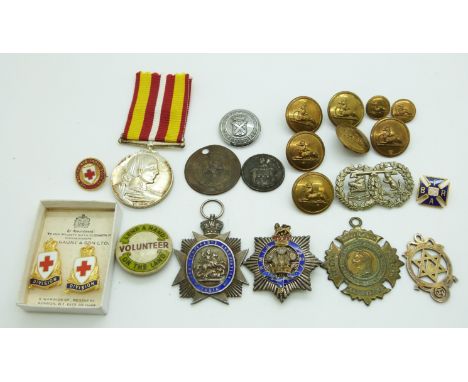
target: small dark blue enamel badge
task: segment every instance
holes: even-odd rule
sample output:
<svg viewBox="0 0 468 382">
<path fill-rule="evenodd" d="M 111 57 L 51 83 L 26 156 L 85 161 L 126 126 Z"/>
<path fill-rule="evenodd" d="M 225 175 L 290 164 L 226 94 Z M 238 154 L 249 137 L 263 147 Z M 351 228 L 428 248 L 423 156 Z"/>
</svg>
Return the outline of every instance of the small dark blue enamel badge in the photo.
<svg viewBox="0 0 468 382">
<path fill-rule="evenodd" d="M 450 182 L 446 179 L 428 176 L 424 176 L 420 178 L 418 193 L 417 198 L 417 202 L 422 205 L 426 205 L 441 208 L 447 206 L 447 201 Z"/>
</svg>

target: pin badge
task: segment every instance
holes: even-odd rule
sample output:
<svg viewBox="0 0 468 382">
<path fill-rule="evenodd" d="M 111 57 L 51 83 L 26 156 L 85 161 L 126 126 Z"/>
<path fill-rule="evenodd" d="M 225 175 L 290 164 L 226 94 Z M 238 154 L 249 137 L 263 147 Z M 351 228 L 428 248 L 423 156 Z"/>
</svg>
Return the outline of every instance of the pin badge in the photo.
<svg viewBox="0 0 468 382">
<path fill-rule="evenodd" d="M 181 268 L 172 285 L 179 285 L 180 297 L 193 299 L 192 303 L 196 303 L 210 297 L 228 304 L 228 297 L 240 297 L 242 293 L 242 284 L 248 284 L 240 268 L 249 250 L 241 250 L 241 240 L 229 237 L 230 232 L 222 233 L 223 224 L 219 219 L 224 211 L 224 205 L 218 200 L 211 199 L 204 202 L 200 209 L 201 215 L 206 219 L 200 223 L 203 234 L 193 232 L 194 239 L 183 239 L 181 251 L 175 250 L 174 252 L 179 262 Z M 203 210 L 208 203 L 216 203 L 222 209 L 218 215 L 211 214 L 207 216 Z"/>
<path fill-rule="evenodd" d="M 407 270 L 410 276 L 416 284 L 415 289 L 428 292 L 434 300 L 441 303 L 447 301 L 450 295 L 449 288 L 458 279 L 453 275 L 451 262 L 442 245 L 438 244 L 431 238 L 425 238 L 420 234 L 416 234 L 413 241 L 408 244 L 405 254 Z"/>
<path fill-rule="evenodd" d="M 99 271 L 97 259 L 95 255 L 95 246 L 88 245 L 80 249 L 80 257 L 74 260 L 71 273 L 67 281 L 66 290 L 67 293 L 72 292 L 76 292 L 81 293 L 99 289 L 100 286 Z"/>
<path fill-rule="evenodd" d="M 104 182 L 106 177 L 106 173 L 105 168 L 102 162 L 97 159 L 93 158 L 86 158 L 77 165 L 75 173 L 75 177 L 77 182 L 82 189 L 90 190 L 99 188 Z"/>
<path fill-rule="evenodd" d="M 61 276 L 61 263 L 60 254 L 57 248 L 57 241 L 50 239 L 44 243 L 44 251 L 38 254 L 29 282 L 29 288 L 36 287 L 46 289 L 61 285 L 62 281 Z"/>
<path fill-rule="evenodd" d="M 277 222 L 274 227 L 276 233 L 271 237 L 255 237 L 255 253 L 245 263 L 248 269 L 253 273 L 255 278 L 254 285 L 254 291 L 259 290 L 265 290 L 273 292 L 278 299 L 282 302 L 295 290 L 311 290 L 310 274 L 321 262 L 314 256 L 310 252 L 309 246 L 310 236 L 292 236 L 290 232 L 291 227 L 284 224 L 281 227 Z"/>
<path fill-rule="evenodd" d="M 440 178 L 429 176 L 424 176 L 420 178 L 417 200 L 418 204 L 441 208 L 446 206 L 449 192 L 450 184 L 448 179 Z"/>
<path fill-rule="evenodd" d="M 127 272 L 137 275 L 147 275 L 155 273 L 165 266 L 172 254 L 172 241 L 168 234 L 165 230 L 158 226 L 150 224 L 141 224 L 128 229 L 120 238 L 116 247 L 116 257 L 119 264 Z"/>
<path fill-rule="evenodd" d="M 347 286 L 341 291 L 353 300 L 357 299 L 368 305 L 374 300 L 378 298 L 382 299 L 391 290 L 383 285 L 387 280 L 393 288 L 400 277 L 400 268 L 404 263 L 399 260 L 396 250 L 386 241 L 382 247 L 379 243 L 383 238 L 370 231 L 362 229 L 362 220 L 357 217 L 352 217 L 349 222 L 352 228 L 335 239 L 342 244 L 339 248 L 333 241 L 326 253 L 325 260 L 322 266 L 327 270 L 329 279 L 339 288 L 344 282 Z"/>
</svg>

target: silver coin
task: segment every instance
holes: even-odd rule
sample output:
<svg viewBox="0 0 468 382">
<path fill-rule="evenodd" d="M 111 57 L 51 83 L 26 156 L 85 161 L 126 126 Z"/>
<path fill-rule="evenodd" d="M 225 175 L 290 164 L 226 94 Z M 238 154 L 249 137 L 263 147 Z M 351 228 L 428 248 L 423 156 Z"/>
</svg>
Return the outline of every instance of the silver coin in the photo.
<svg viewBox="0 0 468 382">
<path fill-rule="evenodd" d="M 257 139 L 260 133 L 261 129 L 260 123 L 257 117 L 252 112 L 241 109 L 236 109 L 226 114 L 221 120 L 219 125 L 219 129 L 222 137 L 225 142 L 233 146 L 244 146 L 248 145 Z"/>
<path fill-rule="evenodd" d="M 158 203 L 164 199 L 170 191 L 173 181 L 173 176 L 171 168 L 168 162 L 164 158 L 154 151 L 150 150 L 142 150 L 123 159 L 116 167 L 113 171 L 111 180 L 114 196 L 124 204 L 130 207 L 137 208 L 145 208 L 150 207 Z"/>
</svg>

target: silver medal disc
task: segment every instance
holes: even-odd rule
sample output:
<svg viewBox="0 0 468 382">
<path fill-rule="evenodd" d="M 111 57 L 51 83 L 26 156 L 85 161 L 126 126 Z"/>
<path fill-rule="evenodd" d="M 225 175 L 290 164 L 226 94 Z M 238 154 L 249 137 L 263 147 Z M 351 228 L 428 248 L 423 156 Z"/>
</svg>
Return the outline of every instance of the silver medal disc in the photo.
<svg viewBox="0 0 468 382">
<path fill-rule="evenodd" d="M 137 208 L 145 208 L 150 207 L 158 203 L 166 197 L 170 190 L 173 182 L 173 176 L 171 168 L 168 162 L 161 156 L 154 151 L 150 150 L 142 150 L 123 159 L 116 167 L 113 171 L 111 180 L 114 195 L 124 204 L 130 207 Z"/>
<path fill-rule="evenodd" d="M 236 109 L 226 114 L 221 120 L 219 125 L 219 129 L 222 137 L 225 142 L 233 146 L 245 146 L 250 144 L 257 139 L 260 133 L 261 129 L 260 123 L 257 117 L 250 111 L 240 109 Z"/>
</svg>

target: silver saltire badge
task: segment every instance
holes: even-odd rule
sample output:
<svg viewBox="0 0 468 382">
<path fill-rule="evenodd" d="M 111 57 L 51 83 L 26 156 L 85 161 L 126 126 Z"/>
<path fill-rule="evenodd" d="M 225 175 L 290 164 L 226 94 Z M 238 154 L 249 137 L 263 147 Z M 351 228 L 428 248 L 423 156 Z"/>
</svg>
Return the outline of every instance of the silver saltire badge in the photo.
<svg viewBox="0 0 468 382">
<path fill-rule="evenodd" d="M 223 204 L 217 200 L 211 199 L 204 202 L 200 209 L 201 215 L 206 219 L 200 223 L 203 234 L 193 232 L 194 238 L 182 240 L 181 251 L 175 250 L 174 252 L 179 262 L 181 268 L 172 285 L 179 285 L 180 298 L 193 298 L 192 303 L 196 303 L 210 297 L 214 298 L 228 305 L 228 297 L 240 297 L 242 293 L 242 284 L 248 284 L 240 268 L 249 250 L 241 250 L 241 240 L 229 237 L 229 232 L 221 234 L 223 224 L 219 219 L 225 210 Z M 204 208 L 209 202 L 216 203 L 222 208 L 217 216 L 213 214 L 206 216 Z"/>
<path fill-rule="evenodd" d="M 274 293 L 278 299 L 283 302 L 293 290 L 311 290 L 310 275 L 313 270 L 322 263 L 316 257 L 312 255 L 309 248 L 310 236 L 292 236 L 290 232 L 291 227 L 287 225 L 275 223 L 275 234 L 271 237 L 255 237 L 255 252 L 245 263 L 246 267 L 255 275 L 254 290 L 268 290 Z"/>
</svg>

